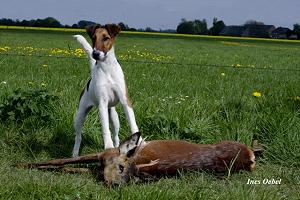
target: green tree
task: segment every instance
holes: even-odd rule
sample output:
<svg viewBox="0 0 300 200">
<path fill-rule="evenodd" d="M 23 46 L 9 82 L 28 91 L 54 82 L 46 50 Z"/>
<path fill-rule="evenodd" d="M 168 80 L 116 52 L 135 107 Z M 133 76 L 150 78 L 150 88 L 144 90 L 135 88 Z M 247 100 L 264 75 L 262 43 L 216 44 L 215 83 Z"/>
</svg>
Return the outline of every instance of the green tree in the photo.
<svg viewBox="0 0 300 200">
<path fill-rule="evenodd" d="M 208 32 L 207 27 L 207 23 L 205 19 L 201 20 L 187 21 L 186 19 L 182 19 L 178 26 L 177 27 L 177 33 L 186 34 L 207 34 Z"/>
<path fill-rule="evenodd" d="M 157 32 L 155 30 L 150 27 L 146 27 L 145 32 Z"/>
<path fill-rule="evenodd" d="M 207 24 L 206 20 L 204 19 L 202 20 L 195 20 L 194 23 L 194 30 L 195 34 L 206 34 L 208 33 Z"/>
<path fill-rule="evenodd" d="M 193 34 L 195 33 L 194 28 L 193 22 L 192 21 L 188 21 L 184 19 L 182 19 L 180 23 L 177 27 L 177 33 L 186 34 Z"/>
<path fill-rule="evenodd" d="M 55 28 L 59 27 L 62 27 L 62 24 L 56 19 L 52 17 L 48 17 L 42 20 L 42 25 L 45 27 L 57 27 Z"/>
<path fill-rule="evenodd" d="M 253 20 L 247 20 L 244 25 L 264 25 L 264 23 L 259 21 Z"/>
<path fill-rule="evenodd" d="M 118 26 L 120 26 L 121 30 L 125 31 L 128 30 L 129 30 L 129 26 L 128 25 L 123 23 L 124 22 L 120 22 L 119 24 L 118 22 Z"/>
<path fill-rule="evenodd" d="M 95 22 L 84 20 L 82 20 L 77 23 L 78 24 L 78 28 L 85 28 L 87 26 L 95 24 Z"/>
<path fill-rule="evenodd" d="M 225 26 L 225 23 L 221 20 L 216 19 L 218 18 L 214 18 L 213 21 L 213 25 L 210 29 L 209 32 L 211 35 L 218 36 L 219 34 Z"/>
<path fill-rule="evenodd" d="M 300 24 L 297 23 L 293 25 L 293 31 L 297 34 L 297 38 L 300 39 Z"/>
<path fill-rule="evenodd" d="M 74 24 L 70 27 L 74 28 L 78 28 L 78 25 L 76 24 Z"/>
</svg>

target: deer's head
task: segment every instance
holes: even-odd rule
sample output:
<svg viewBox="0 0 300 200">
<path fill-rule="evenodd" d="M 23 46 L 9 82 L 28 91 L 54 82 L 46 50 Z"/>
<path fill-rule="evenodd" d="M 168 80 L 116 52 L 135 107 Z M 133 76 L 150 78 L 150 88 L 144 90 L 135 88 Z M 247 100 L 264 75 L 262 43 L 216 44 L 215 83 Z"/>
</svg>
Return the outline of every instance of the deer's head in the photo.
<svg viewBox="0 0 300 200">
<path fill-rule="evenodd" d="M 102 159 L 102 165 L 104 168 L 103 172 L 106 183 L 110 185 L 121 185 L 125 183 L 129 182 L 130 178 L 135 174 L 137 169 L 134 163 L 134 159 L 133 158 L 137 151 L 142 141 L 140 135 L 140 133 L 135 133 L 128 138 L 120 145 L 118 149 L 119 153 L 109 156 L 104 156 Z"/>
</svg>

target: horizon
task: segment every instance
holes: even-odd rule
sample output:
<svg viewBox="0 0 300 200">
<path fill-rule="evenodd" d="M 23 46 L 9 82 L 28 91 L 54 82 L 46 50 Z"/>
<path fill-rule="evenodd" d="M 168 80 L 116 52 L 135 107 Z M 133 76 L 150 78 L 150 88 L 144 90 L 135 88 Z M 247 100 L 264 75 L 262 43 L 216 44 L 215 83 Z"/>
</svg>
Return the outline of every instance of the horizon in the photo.
<svg viewBox="0 0 300 200">
<path fill-rule="evenodd" d="M 71 1 L 47 0 L 40 1 L 36 0 L 27 0 L 24 5 L 18 7 L 14 6 L 19 4 L 18 0 L 10 0 L 2 5 L 0 9 L 0 18 L 9 18 L 15 20 L 20 20 L 43 19 L 47 17 L 52 17 L 56 19 L 63 25 L 71 25 L 76 23 L 81 20 L 91 21 L 102 24 L 111 23 L 118 23 L 122 22 L 130 27 L 138 29 L 144 29 L 149 27 L 155 30 L 164 30 L 171 29 L 175 30 L 183 17 L 189 21 L 206 19 L 209 28 L 212 26 L 213 17 L 223 21 L 227 26 L 234 25 L 242 25 L 249 20 L 254 20 L 262 22 L 267 25 L 273 25 L 277 27 L 287 27 L 292 29 L 294 24 L 300 23 L 300 17 L 297 13 L 300 6 L 300 1 L 296 0 L 290 0 L 286 3 L 279 0 L 273 0 L 271 5 L 268 1 L 254 0 L 250 1 L 246 0 L 228 0 L 224 2 L 221 0 L 204 0 L 200 2 L 192 0 L 188 0 L 184 2 L 178 1 L 170 1 L 166 0 L 162 2 L 157 0 L 146 0 L 142 2 L 135 0 L 121 0 L 113 2 L 100 2 L 96 0 L 83 1 L 75 0 Z"/>
<path fill-rule="evenodd" d="M 26 19 L 15 19 L 7 18 L 5 19 L 10 19 L 14 21 L 14 22 L 18 21 L 21 22 L 24 20 L 28 21 L 33 20 L 44 19 L 49 18 L 53 18 L 59 22 L 60 22 L 62 26 L 72 26 L 73 24 L 77 24 L 81 21 L 85 21 L 90 22 L 97 23 L 97 22 L 86 20 L 85 19 L 79 20 L 79 21 L 72 24 L 64 24 L 60 21 L 54 17 L 50 16 L 44 18 Z M 289 27 L 279 26 L 275 24 L 267 24 L 262 21 L 258 21 L 254 20 L 250 19 L 252 20 L 247 20 L 247 21 L 242 24 L 236 24 L 226 25 L 226 22 L 224 22 L 226 26 L 243 26 L 247 25 L 247 22 L 250 21 L 261 22 L 264 24 L 256 24 L 259 25 L 272 25 L 276 27 L 274 28 L 281 28 L 279 27 L 286 28 L 290 28 L 292 31 L 293 27 Z M 142 27 L 144 28 L 136 27 L 130 27 L 128 28 L 133 28 L 137 30 L 146 30 L 144 29 L 150 28 L 154 31 L 166 31 L 164 30 L 176 31 L 176 28 L 178 27 L 166 29 L 162 29 L 156 30 L 158 29 L 154 29 L 151 27 Z M 128 24 L 122 21 L 118 22 L 114 22 L 115 24 L 124 23 L 124 25 L 128 25 Z M 208 29 L 214 25 L 212 23 L 210 26 L 207 22 L 207 27 Z M 203 18 L 205 19 L 201 19 L 207 21 L 207 19 Z M 4 19 L 5 18 L 0 18 L 0 19 Z M 181 21 L 177 23 L 179 24 Z M 294 24 L 298 24 L 300 23 L 296 23 Z M 197 20 L 198 19 L 196 19 L 193 20 Z M 186 21 L 190 21 L 190 20 L 188 20 Z"/>
</svg>

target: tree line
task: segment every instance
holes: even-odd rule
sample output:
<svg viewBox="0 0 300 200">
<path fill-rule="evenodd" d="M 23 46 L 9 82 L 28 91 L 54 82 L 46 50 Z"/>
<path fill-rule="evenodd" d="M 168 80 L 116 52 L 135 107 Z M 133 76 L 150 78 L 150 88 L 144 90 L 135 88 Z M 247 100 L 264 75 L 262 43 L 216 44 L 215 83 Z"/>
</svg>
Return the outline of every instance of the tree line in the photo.
<svg viewBox="0 0 300 200">
<path fill-rule="evenodd" d="M 225 24 L 222 20 L 217 20 L 219 19 L 215 18 L 213 20 L 213 25 L 212 27 L 208 29 L 207 23 L 206 19 L 200 20 L 197 19 L 193 21 L 187 21 L 186 19 L 182 19 L 178 26 L 176 31 L 177 33 L 188 34 L 213 35 L 218 36 L 222 30 L 226 25 Z M 297 23 L 293 25 L 293 30 L 290 30 L 298 36 L 298 40 L 300 37 L 300 24 Z M 264 25 L 264 23 L 259 21 L 253 20 L 248 20 L 243 24 L 246 25 Z"/>
<path fill-rule="evenodd" d="M 175 30 L 161 30 L 157 31 L 152 29 L 153 28 L 148 27 L 144 29 L 137 29 L 130 27 L 126 24 L 122 22 L 118 24 L 122 30 L 129 31 L 134 31 L 157 32 L 175 32 L 183 34 L 190 34 L 211 35 L 215 35 L 215 36 L 219 35 L 222 30 L 226 25 L 223 21 L 216 18 L 213 19 L 212 27 L 208 28 L 208 25 L 206 19 L 189 21 L 183 18 Z M 84 20 L 82 20 L 72 25 L 63 25 L 56 19 L 52 17 L 48 17 L 43 19 L 21 20 L 23 21 L 4 18 L 0 19 L 0 25 L 11 26 L 20 26 L 39 27 L 62 28 L 84 28 L 89 25 L 95 24 L 95 22 Z M 293 27 L 293 31 L 300 37 L 300 24 L 296 23 Z M 264 23 L 253 20 L 249 20 L 244 24 L 250 24 L 263 25 Z"/>
<path fill-rule="evenodd" d="M 17 19 L 18 20 L 7 19 L 9 18 L 4 18 L 0 19 L 0 25 L 9 26 L 21 26 L 36 27 L 40 27 L 59 28 L 76 28 L 74 29 L 80 28 L 80 29 L 84 28 L 89 25 L 94 24 L 96 23 L 92 21 L 82 20 L 77 22 L 72 25 L 65 25 L 61 24 L 58 20 L 52 17 L 46 17 L 48 18 L 41 19 L 23 20 L 21 21 Z M 131 28 L 127 25 L 122 22 L 121 21 L 118 25 L 120 26 L 122 30 L 131 31 L 137 31 L 137 29 L 133 28 Z"/>
<path fill-rule="evenodd" d="M 137 29 L 130 27 L 126 24 L 122 22 L 118 24 L 122 30 L 129 31 L 135 31 L 158 32 L 173 32 L 191 34 L 208 34 L 217 35 L 225 25 L 223 21 L 219 21 L 215 18 L 213 23 L 213 27 L 208 30 L 207 27 L 207 23 L 205 19 L 203 20 L 188 21 L 184 19 L 182 19 L 181 23 L 178 25 L 177 30 L 160 30 L 158 31 L 148 27 L 144 29 Z M 39 27 L 62 28 L 84 28 L 89 25 L 96 23 L 92 21 L 82 20 L 72 25 L 63 25 L 56 19 L 52 17 L 48 17 L 43 19 L 21 20 L 23 21 L 4 18 L 0 19 L 0 25 L 11 26 L 18 26 Z"/>
<path fill-rule="evenodd" d="M 206 19 L 200 20 L 197 19 L 193 21 L 187 21 L 186 19 L 182 19 L 178 26 L 177 27 L 176 32 L 178 33 L 187 34 L 191 34 L 210 35 L 218 35 L 225 26 L 225 23 L 221 20 L 216 19 L 218 18 L 214 18 L 213 21 L 213 25 L 212 27 L 208 29 L 208 27 Z"/>
</svg>

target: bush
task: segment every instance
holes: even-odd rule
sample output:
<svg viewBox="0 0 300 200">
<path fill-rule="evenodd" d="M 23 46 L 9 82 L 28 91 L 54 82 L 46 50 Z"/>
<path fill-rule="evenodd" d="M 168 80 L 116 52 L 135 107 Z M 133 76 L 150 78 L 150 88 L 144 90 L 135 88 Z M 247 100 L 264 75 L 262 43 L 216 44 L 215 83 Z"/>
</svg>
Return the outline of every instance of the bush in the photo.
<svg viewBox="0 0 300 200">
<path fill-rule="evenodd" d="M 0 105 L 0 120 L 3 122 L 11 121 L 12 122 L 22 122 L 29 119 L 37 120 L 40 122 L 46 122 L 50 120 L 53 116 L 54 109 L 54 105 L 57 101 L 59 97 L 49 94 L 47 90 L 43 89 L 39 89 L 23 90 L 19 88 L 15 90 L 10 94 L 5 97 L 3 101 Z"/>
</svg>

